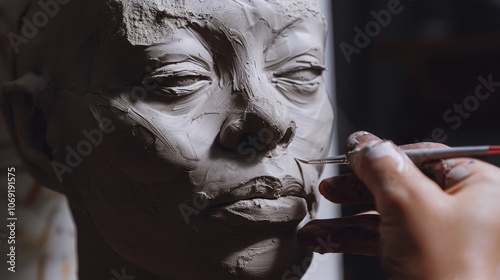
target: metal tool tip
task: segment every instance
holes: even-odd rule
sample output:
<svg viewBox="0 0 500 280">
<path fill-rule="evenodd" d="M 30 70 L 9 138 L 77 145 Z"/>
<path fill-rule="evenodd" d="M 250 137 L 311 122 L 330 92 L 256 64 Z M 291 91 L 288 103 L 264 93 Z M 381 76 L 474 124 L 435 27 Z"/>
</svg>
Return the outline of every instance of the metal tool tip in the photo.
<svg viewBox="0 0 500 280">
<path fill-rule="evenodd" d="M 307 160 L 296 158 L 294 159 L 300 162 L 305 163 L 306 163 L 306 164 L 310 162 Z"/>
</svg>

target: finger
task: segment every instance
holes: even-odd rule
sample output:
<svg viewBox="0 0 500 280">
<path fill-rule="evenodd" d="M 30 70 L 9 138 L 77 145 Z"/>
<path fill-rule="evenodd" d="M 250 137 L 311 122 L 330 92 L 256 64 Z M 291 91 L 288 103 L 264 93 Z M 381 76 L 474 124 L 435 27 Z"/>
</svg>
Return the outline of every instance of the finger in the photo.
<svg viewBox="0 0 500 280">
<path fill-rule="evenodd" d="M 351 149 L 347 154 L 351 167 L 358 176 L 366 185 L 374 195 L 377 207 L 382 215 L 387 214 L 391 217 L 398 219 L 404 219 L 405 215 L 411 212 L 416 215 L 419 208 L 433 203 L 440 199 L 445 195 L 438 185 L 424 175 L 411 161 L 402 151 L 391 142 L 381 140 L 375 136 L 366 133 L 362 134 L 352 134 L 348 139 L 348 149 Z"/>
<path fill-rule="evenodd" d="M 320 183 L 319 189 L 321 194 L 327 199 L 335 203 L 344 204 L 374 204 L 374 197 L 370 191 L 363 182 L 359 179 L 355 173 L 348 173 L 343 175 L 333 177 L 325 179 Z"/>
<path fill-rule="evenodd" d="M 375 256 L 379 255 L 379 234 L 378 230 L 380 219 L 379 215 L 375 214 L 364 214 L 360 215 L 324 220 L 314 220 L 310 222 L 298 232 L 298 239 L 301 244 L 308 249 L 320 253 L 346 253 L 362 255 Z"/>
<path fill-rule="evenodd" d="M 436 162 L 431 162 L 422 164 L 421 169 L 426 175 L 434 181 L 444 190 L 445 190 L 453 186 L 459 181 L 463 179 L 469 172 L 465 172 L 464 168 L 471 159 L 463 158 L 458 158 L 454 159 L 441 160 Z"/>
<path fill-rule="evenodd" d="M 321 194 L 334 203 L 345 204 L 361 204 L 366 203 L 370 204 L 374 203 L 373 196 L 364 183 L 360 181 L 358 177 L 354 174 L 348 173 L 350 175 L 346 174 L 346 178 L 339 178 L 335 177 L 326 179 L 322 182 L 324 186 L 320 185 L 320 190 Z M 453 183 L 453 180 L 447 176 L 450 169 L 446 164 L 446 162 L 441 161 L 437 162 L 423 163 L 417 166 L 423 173 L 437 183 L 443 188 L 447 188 L 450 183 Z M 422 142 L 398 146 L 403 150 L 426 149 L 446 148 L 450 146 L 439 143 L 429 142 Z M 365 133 L 361 133 L 362 135 L 366 135 Z"/>
<path fill-rule="evenodd" d="M 381 140 L 381 139 L 374 135 L 368 132 L 364 131 L 359 131 L 354 133 L 349 136 L 346 142 L 346 149 L 345 154 L 347 155 L 355 151 L 360 143 L 365 142 L 367 142 L 377 140 Z"/>
<path fill-rule="evenodd" d="M 439 171 L 442 175 L 443 187 L 447 193 L 451 194 L 455 193 L 464 188 L 467 187 L 476 189 L 485 186 L 498 186 L 500 183 L 500 168 L 480 160 L 471 158 L 456 158 L 452 159 L 442 160 L 439 165 Z"/>
<path fill-rule="evenodd" d="M 362 183 L 354 172 L 330 178 L 328 178 L 322 181 L 319 188 L 321 194 L 330 201 L 340 204 L 373 204 L 374 200 L 373 195 L 363 182 Z M 449 147 L 443 144 L 428 142 L 423 142 L 421 143 L 417 143 L 400 146 L 402 150 L 421 149 L 440 148 Z M 355 137 L 359 136 L 363 137 L 367 137 L 367 140 L 379 139 L 378 138 L 366 132 L 357 132 Z M 432 178 L 435 177 L 433 173 L 427 175 Z"/>
<path fill-rule="evenodd" d="M 443 188 L 443 179 L 439 161 L 433 161 L 431 162 L 424 162 L 416 165 L 422 172 L 428 177 L 437 183 Z M 423 149 L 446 148 L 450 147 L 441 143 L 427 142 L 422 142 L 420 143 L 416 143 L 399 146 L 402 150 Z"/>
<path fill-rule="evenodd" d="M 468 176 L 473 174 L 488 175 L 492 175 L 496 174 L 498 167 L 492 165 L 477 159 L 469 158 L 452 158 L 454 159 L 449 159 L 423 164 L 422 167 L 423 172 L 440 185 L 442 189 L 447 190 L 458 185 L 463 185 Z"/>
<path fill-rule="evenodd" d="M 444 189 L 448 188 L 453 181 L 448 175 L 450 168 L 446 161 L 439 161 L 425 162 L 417 165 L 424 174 L 435 182 L 439 185 Z M 423 142 L 419 143 L 416 143 L 398 146 L 403 150 L 422 149 L 448 148 L 449 146 L 440 143 L 428 142 Z"/>
</svg>

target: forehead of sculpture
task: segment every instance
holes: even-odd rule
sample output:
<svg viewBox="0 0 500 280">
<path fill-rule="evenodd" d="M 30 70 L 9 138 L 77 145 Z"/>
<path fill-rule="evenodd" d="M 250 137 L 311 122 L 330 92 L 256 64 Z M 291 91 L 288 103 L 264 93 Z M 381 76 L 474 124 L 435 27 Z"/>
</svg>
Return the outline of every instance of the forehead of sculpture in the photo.
<svg viewBox="0 0 500 280">
<path fill-rule="evenodd" d="M 262 32 L 265 25 L 270 32 L 276 32 L 299 19 L 311 19 L 323 22 L 323 17 L 315 0 L 191 0 L 113 0 L 121 6 L 123 17 L 122 27 L 127 40 L 133 45 L 150 45 L 165 42 L 175 29 L 188 25 L 194 21 L 204 21 L 217 22 L 229 30 L 236 30 L 240 32 Z"/>
</svg>

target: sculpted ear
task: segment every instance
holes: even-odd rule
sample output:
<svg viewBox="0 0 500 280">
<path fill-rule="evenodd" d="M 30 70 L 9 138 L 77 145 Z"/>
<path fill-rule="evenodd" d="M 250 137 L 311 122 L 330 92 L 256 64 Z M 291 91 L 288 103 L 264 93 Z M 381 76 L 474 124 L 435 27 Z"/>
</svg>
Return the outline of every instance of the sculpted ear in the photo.
<svg viewBox="0 0 500 280">
<path fill-rule="evenodd" d="M 49 102 L 42 104 L 40 95 L 46 87 L 46 81 L 42 78 L 32 73 L 30 73 L 17 80 L 4 84 L 0 89 L 0 107 L 6 122 L 7 128 L 22 160 L 29 173 L 40 183 L 58 192 L 63 192 L 63 188 L 56 175 L 52 165 L 53 160 L 52 155 L 52 150 L 47 141 L 47 118 L 49 107 Z"/>
</svg>

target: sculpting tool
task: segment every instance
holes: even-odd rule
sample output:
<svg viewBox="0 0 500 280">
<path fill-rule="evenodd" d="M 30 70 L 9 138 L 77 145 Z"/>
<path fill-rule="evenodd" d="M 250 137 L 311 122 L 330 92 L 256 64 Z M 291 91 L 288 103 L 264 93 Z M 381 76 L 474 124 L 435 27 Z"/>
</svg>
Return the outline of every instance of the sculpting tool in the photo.
<svg viewBox="0 0 500 280">
<path fill-rule="evenodd" d="M 490 146 L 484 145 L 486 146 L 472 146 L 454 147 L 446 148 L 424 149 L 420 149 L 402 150 L 415 164 L 436 160 L 459 157 L 465 157 L 487 155 L 500 154 L 500 145 Z M 306 160 L 295 158 L 299 161 L 308 164 L 349 164 L 346 155 L 339 155 L 337 156 L 319 159 L 314 159 Z"/>
</svg>

